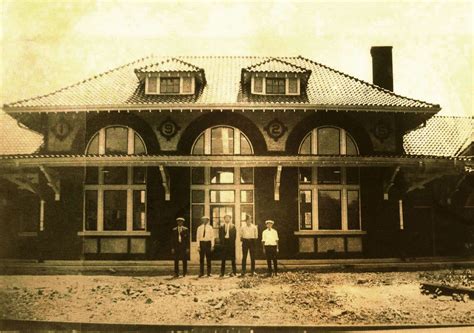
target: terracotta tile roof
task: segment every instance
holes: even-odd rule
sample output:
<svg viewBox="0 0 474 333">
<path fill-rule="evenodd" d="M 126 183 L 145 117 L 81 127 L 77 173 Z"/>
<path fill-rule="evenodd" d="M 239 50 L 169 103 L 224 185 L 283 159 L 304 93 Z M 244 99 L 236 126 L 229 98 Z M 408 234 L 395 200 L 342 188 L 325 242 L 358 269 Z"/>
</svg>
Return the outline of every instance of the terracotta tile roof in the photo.
<svg viewBox="0 0 474 333">
<path fill-rule="evenodd" d="M 467 146 L 473 140 L 474 118 L 469 117 L 434 116 L 427 121 L 425 126 L 420 127 L 404 136 L 404 148 L 406 153 L 412 155 L 448 156 L 456 156 L 461 152 L 462 148 Z"/>
<path fill-rule="evenodd" d="M 25 154 L 30 154 L 38 152 L 43 142 L 43 138 L 42 135 L 27 128 L 18 123 L 15 119 L 0 110 L 0 155 Z"/>
<path fill-rule="evenodd" d="M 277 59 L 290 65 L 311 71 L 305 96 L 286 98 L 243 96 L 240 82 L 242 69 L 258 65 L 265 61 L 276 64 L 272 57 L 194 56 L 184 56 L 175 58 L 204 70 L 207 82 L 203 89 L 194 97 L 145 95 L 134 70 L 149 66 L 156 66 L 171 58 L 152 56 L 122 66 L 46 95 L 16 102 L 6 105 L 7 111 L 19 108 L 51 108 L 55 109 L 79 107 L 83 108 L 130 107 L 169 107 L 173 106 L 194 107 L 273 107 L 327 107 L 379 108 L 411 110 L 417 109 L 435 111 L 439 110 L 439 106 L 401 96 L 389 91 L 302 57 L 282 57 Z M 169 60 L 169 64 L 178 62 Z"/>
<path fill-rule="evenodd" d="M 197 72 L 203 69 L 189 63 L 179 59 L 175 58 L 170 58 L 163 61 L 144 66 L 134 70 L 137 72 L 147 73 L 152 72 Z"/>
<path fill-rule="evenodd" d="M 269 58 L 257 64 L 252 65 L 244 69 L 245 70 L 251 72 L 275 72 L 296 73 L 306 73 L 310 71 L 309 69 L 298 66 L 295 65 L 277 58 Z"/>
</svg>

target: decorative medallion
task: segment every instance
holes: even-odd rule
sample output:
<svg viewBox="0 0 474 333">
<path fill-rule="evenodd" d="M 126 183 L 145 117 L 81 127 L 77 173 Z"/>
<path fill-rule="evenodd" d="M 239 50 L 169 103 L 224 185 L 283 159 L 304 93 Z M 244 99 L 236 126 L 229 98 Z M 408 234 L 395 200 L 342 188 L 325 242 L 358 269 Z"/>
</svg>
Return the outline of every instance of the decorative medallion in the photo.
<svg viewBox="0 0 474 333">
<path fill-rule="evenodd" d="M 372 132 L 377 139 L 382 143 L 385 140 L 391 135 L 392 131 L 390 124 L 383 120 L 379 120 L 372 129 Z"/>
<path fill-rule="evenodd" d="M 180 127 L 169 117 L 168 117 L 159 125 L 158 129 L 161 135 L 167 139 L 168 140 L 175 136 L 180 129 Z"/>
<path fill-rule="evenodd" d="M 268 134 L 268 135 L 276 141 L 277 141 L 286 133 L 287 129 L 287 128 L 281 121 L 276 118 L 275 118 L 267 124 L 264 128 L 264 129 Z"/>
<path fill-rule="evenodd" d="M 61 115 L 53 126 L 52 131 L 56 138 L 57 138 L 62 141 L 68 136 L 71 131 L 71 126 L 63 115 Z"/>
</svg>

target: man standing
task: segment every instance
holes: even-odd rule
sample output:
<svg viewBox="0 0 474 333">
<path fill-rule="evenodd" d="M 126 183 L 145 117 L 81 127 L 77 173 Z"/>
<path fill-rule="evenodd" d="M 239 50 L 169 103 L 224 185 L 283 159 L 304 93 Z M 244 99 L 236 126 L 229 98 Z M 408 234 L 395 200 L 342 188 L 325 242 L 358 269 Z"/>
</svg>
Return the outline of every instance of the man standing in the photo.
<svg viewBox="0 0 474 333">
<path fill-rule="evenodd" d="M 207 268 L 207 276 L 211 276 L 211 252 L 214 247 L 214 232 L 213 227 L 209 225 L 209 217 L 205 216 L 201 216 L 201 225 L 197 229 L 197 238 L 198 248 L 200 259 L 200 272 L 199 277 L 202 277 L 204 274 L 204 258 L 206 258 Z"/>
<path fill-rule="evenodd" d="M 189 252 L 189 232 L 188 228 L 183 225 L 185 220 L 183 217 L 176 218 L 177 226 L 173 228 L 172 233 L 172 254 L 174 254 L 175 277 L 179 277 L 179 261 L 182 260 L 183 270 L 183 278 L 187 273 L 187 260 Z"/>
<path fill-rule="evenodd" d="M 220 226 L 219 231 L 219 238 L 222 249 L 221 273 L 220 276 L 223 277 L 225 272 L 225 263 L 227 259 L 231 260 L 232 267 L 232 271 L 231 276 L 235 276 L 236 272 L 235 252 L 236 230 L 235 226 L 231 222 L 232 217 L 228 213 L 224 217 L 224 224 Z"/>
<path fill-rule="evenodd" d="M 272 276 L 272 260 L 273 262 L 273 270 L 275 277 L 277 274 L 277 253 L 279 252 L 278 245 L 279 240 L 277 231 L 273 228 L 274 220 L 266 220 L 265 223 L 268 228 L 262 232 L 262 238 L 263 250 L 266 256 L 268 269 L 268 273 L 267 276 Z"/>
<path fill-rule="evenodd" d="M 256 226 L 252 222 L 252 217 L 246 213 L 246 223 L 241 228 L 242 253 L 243 254 L 242 261 L 242 276 L 245 276 L 246 272 L 246 266 L 247 256 L 250 252 L 251 270 L 251 275 L 255 275 L 255 244 L 257 240 L 258 236 L 258 231 Z"/>
</svg>

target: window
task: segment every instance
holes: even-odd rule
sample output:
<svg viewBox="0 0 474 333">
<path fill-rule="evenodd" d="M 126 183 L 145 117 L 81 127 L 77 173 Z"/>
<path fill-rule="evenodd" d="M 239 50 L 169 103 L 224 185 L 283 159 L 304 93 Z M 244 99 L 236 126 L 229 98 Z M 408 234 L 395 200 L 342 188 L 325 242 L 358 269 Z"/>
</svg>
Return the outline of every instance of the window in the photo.
<svg viewBox="0 0 474 333">
<path fill-rule="evenodd" d="M 299 169 L 299 210 L 300 230 L 337 230 L 344 231 L 361 230 L 360 213 L 360 191 L 359 168 L 349 167 L 307 167 Z M 358 155 L 357 146 L 351 136 L 343 129 L 332 127 L 321 127 L 312 130 L 303 140 L 299 150 L 299 154 L 340 155 Z"/>
<path fill-rule="evenodd" d="M 146 94 L 194 94 L 195 88 L 195 76 L 186 76 L 164 77 L 150 76 L 146 77 L 145 86 L 145 90 Z"/>
<path fill-rule="evenodd" d="M 85 172 L 84 199 L 84 231 L 115 232 L 129 232 L 146 230 L 146 167 L 114 166 L 105 166 L 103 167 L 86 167 Z M 86 151 L 87 154 L 141 154 L 146 153 L 146 148 L 142 139 L 133 129 L 121 126 L 111 126 L 100 130 L 91 140 Z"/>
<path fill-rule="evenodd" d="M 204 215 L 210 216 L 212 226 L 217 229 L 226 214 L 230 214 L 236 227 L 240 228 L 241 223 L 244 223 L 246 214 L 254 216 L 254 169 L 250 167 L 235 167 L 231 166 L 201 167 L 191 167 L 191 205 L 192 241 L 196 240 L 196 230 L 200 223 L 200 217 Z M 253 148 L 247 137 L 237 128 L 226 126 L 216 126 L 205 130 L 196 138 L 191 153 L 201 155 L 248 155 L 253 154 Z"/>
<path fill-rule="evenodd" d="M 266 81 L 266 93 L 269 94 L 285 94 L 285 90 L 286 80 L 283 78 L 267 78 Z"/>
<path fill-rule="evenodd" d="M 279 77 L 265 78 L 260 76 L 254 75 L 251 79 L 251 93 L 254 94 L 284 95 L 300 95 L 300 78 L 296 77 Z M 288 74 L 289 76 L 292 74 Z"/>
</svg>

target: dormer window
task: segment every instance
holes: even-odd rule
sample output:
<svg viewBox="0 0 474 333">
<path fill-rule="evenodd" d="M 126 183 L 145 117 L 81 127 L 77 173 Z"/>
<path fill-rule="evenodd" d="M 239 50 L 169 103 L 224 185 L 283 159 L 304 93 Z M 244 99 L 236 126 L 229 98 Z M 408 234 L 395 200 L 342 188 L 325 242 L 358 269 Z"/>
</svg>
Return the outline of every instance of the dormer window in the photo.
<svg viewBox="0 0 474 333">
<path fill-rule="evenodd" d="M 146 95 L 191 95 L 195 94 L 197 90 L 202 88 L 206 83 L 204 72 L 204 70 L 193 65 L 176 58 L 171 58 L 160 63 L 152 64 L 135 70 L 138 77 L 144 86 Z"/>
<path fill-rule="evenodd" d="M 251 90 L 252 94 L 280 95 L 300 95 L 300 79 L 295 77 L 296 78 L 266 78 L 255 75 L 252 77 Z"/>
<path fill-rule="evenodd" d="M 301 95 L 304 90 L 310 75 L 311 71 L 308 69 L 295 65 L 283 60 L 275 58 L 270 58 L 262 62 L 242 69 L 242 83 L 250 88 L 250 93 L 256 95 L 290 95 L 297 96 Z"/>
</svg>

